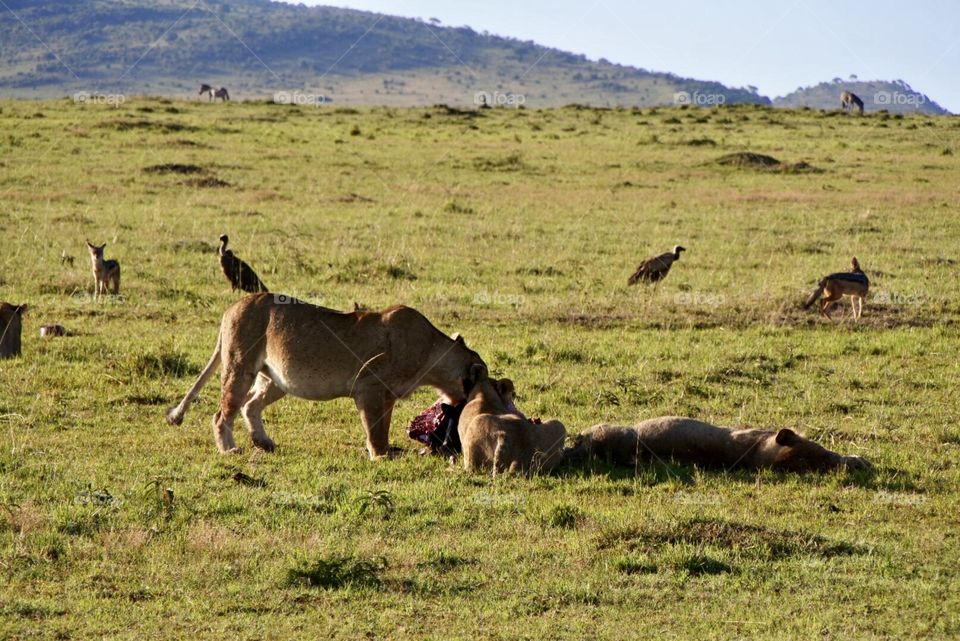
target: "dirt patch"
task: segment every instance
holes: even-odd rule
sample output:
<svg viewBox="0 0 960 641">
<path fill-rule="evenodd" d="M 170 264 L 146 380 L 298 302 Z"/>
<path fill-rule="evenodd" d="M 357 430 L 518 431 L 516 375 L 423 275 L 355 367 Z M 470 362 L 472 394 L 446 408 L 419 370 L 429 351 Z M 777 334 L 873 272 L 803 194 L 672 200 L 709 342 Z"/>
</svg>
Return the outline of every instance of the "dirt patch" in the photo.
<svg viewBox="0 0 960 641">
<path fill-rule="evenodd" d="M 632 188 L 645 189 L 655 189 L 658 187 L 656 185 L 636 183 L 626 180 L 614 184 L 611 189 L 615 190 L 622 189 Z"/>
<path fill-rule="evenodd" d="M 382 586 L 381 574 L 386 568 L 386 561 L 381 558 L 368 559 L 354 556 L 334 555 L 309 562 L 304 560 L 288 570 L 286 584 L 291 587 L 304 588 L 321 588 L 327 590 L 334 590 L 351 587 L 358 588 L 363 587 L 374 588 Z"/>
<path fill-rule="evenodd" d="M 768 387 L 772 385 L 777 375 L 781 372 L 792 369 L 805 359 L 804 355 L 789 356 L 782 359 L 772 358 L 762 354 L 753 356 L 739 357 L 727 364 L 722 365 L 707 374 L 704 380 L 709 383 L 736 384 Z"/>
<path fill-rule="evenodd" d="M 519 275 L 542 276 L 563 276 L 563 271 L 552 266 L 547 266 L 545 267 L 522 267 L 515 270 L 515 273 Z"/>
<path fill-rule="evenodd" d="M 625 314 L 580 314 L 573 313 L 556 316 L 554 320 L 559 323 L 565 325 L 572 325 L 582 327 L 602 329 L 621 326 L 633 320 L 632 316 Z"/>
<path fill-rule="evenodd" d="M 158 394 L 140 395 L 129 395 L 117 398 L 110 401 L 111 405 L 122 405 L 131 404 L 145 406 L 156 406 L 165 404 L 170 400 L 166 397 Z"/>
<path fill-rule="evenodd" d="M 207 175 L 209 170 L 204 167 L 192 164 L 174 163 L 166 163 L 146 167 L 142 170 L 146 173 L 162 175 L 176 175 L 187 176 L 192 175 L 197 177 L 180 181 L 179 184 L 189 187 L 206 188 L 214 188 L 231 187 L 230 183 L 217 177 L 216 175 Z"/>
<path fill-rule="evenodd" d="M 215 176 L 208 176 L 201 178 L 195 178 L 182 181 L 180 184 L 190 187 L 207 188 L 218 188 L 231 187 L 230 183 Z"/>
<path fill-rule="evenodd" d="M 472 118 L 476 118 L 482 115 L 478 110 L 470 109 L 462 109 L 443 104 L 436 104 L 433 108 L 437 115 Z"/>
<path fill-rule="evenodd" d="M 842 327 L 861 327 L 889 329 L 907 327 L 931 327 L 936 324 L 950 326 L 957 324 L 955 318 L 943 316 L 935 319 L 923 310 L 904 305 L 880 304 L 871 301 L 868 297 L 864 304 L 864 315 L 856 322 L 852 321 L 849 301 L 845 300 L 833 304 L 829 310 L 833 320 L 829 320 L 818 315 L 815 306 L 805 309 L 799 304 L 793 306 L 785 305 L 764 318 L 756 319 L 766 321 L 776 325 L 799 327 L 815 327 L 819 325 Z"/>
<path fill-rule="evenodd" d="M 351 192 L 334 198 L 333 197 L 332 202 L 345 203 L 353 203 L 357 202 L 366 203 L 375 203 L 374 199 Z"/>
<path fill-rule="evenodd" d="M 736 152 L 719 157 L 715 161 L 718 165 L 746 168 L 768 169 L 779 166 L 782 163 L 777 159 L 771 156 L 750 152 Z"/>
<path fill-rule="evenodd" d="M 522 159 L 522 156 L 518 153 L 513 153 L 501 158 L 486 158 L 480 157 L 474 159 L 473 164 L 474 168 L 480 171 L 498 171 L 505 172 L 520 171 L 528 168 L 526 164 Z"/>
<path fill-rule="evenodd" d="M 143 168 L 143 171 L 147 173 L 166 174 L 179 174 L 184 175 L 204 173 L 206 170 L 200 166 L 191 164 L 169 163 L 154 165 Z"/>
<path fill-rule="evenodd" d="M 802 161 L 795 163 L 786 163 L 768 155 L 749 152 L 735 152 L 717 158 L 714 162 L 719 165 L 731 167 L 772 171 L 795 174 L 800 173 L 820 173 L 824 171 Z"/>
<path fill-rule="evenodd" d="M 803 556 L 827 558 L 865 553 L 862 548 L 846 542 L 834 542 L 818 535 L 802 531 L 776 530 L 762 526 L 715 519 L 696 518 L 668 525 L 648 525 L 610 530 L 602 534 L 597 542 L 598 549 L 621 547 L 633 550 L 653 551 L 662 546 L 672 544 L 686 544 L 700 547 L 706 545 L 738 551 L 755 557 L 772 560 Z"/>
<path fill-rule="evenodd" d="M 181 147 L 198 148 L 211 148 L 207 144 L 188 139 L 176 139 L 176 140 L 167 141 L 166 145 L 171 146 Z"/>
<path fill-rule="evenodd" d="M 819 174 L 820 173 L 824 173 L 825 170 L 815 167 L 803 161 L 796 163 L 782 163 L 775 169 L 782 173 L 794 174 L 809 173 Z"/>
<path fill-rule="evenodd" d="M 115 119 L 110 119 L 102 122 L 97 126 L 101 128 L 111 128 L 119 131 L 136 130 L 155 130 L 164 133 L 187 132 L 197 131 L 198 127 L 176 122 L 168 121 L 133 120 Z"/>
<path fill-rule="evenodd" d="M 955 265 L 957 261 L 952 258 L 945 257 L 939 256 L 941 257 L 923 257 L 919 259 L 919 263 L 924 266 L 950 266 Z"/>
</svg>

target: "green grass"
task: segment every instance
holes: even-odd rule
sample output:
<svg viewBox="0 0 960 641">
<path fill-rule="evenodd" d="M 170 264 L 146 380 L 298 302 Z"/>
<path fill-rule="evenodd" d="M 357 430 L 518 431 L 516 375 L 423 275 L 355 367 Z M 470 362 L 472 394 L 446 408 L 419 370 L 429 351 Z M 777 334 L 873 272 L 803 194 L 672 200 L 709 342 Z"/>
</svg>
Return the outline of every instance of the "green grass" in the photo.
<svg viewBox="0 0 960 641">
<path fill-rule="evenodd" d="M 960 222 L 955 151 L 960 145 L 960 122 L 951 118 L 873 114 L 863 117 L 757 108 L 605 110 L 310 109 L 251 103 L 221 105 L 132 98 L 118 108 L 60 101 L 0 103 L 0 298 L 29 304 L 21 359 L 0 363 L 0 637 L 5 638 L 630 638 L 945 638 L 960 633 L 957 526 L 960 401 L 952 396 L 958 375 Z M 397 407 L 391 439 L 409 454 L 377 465 L 366 461 L 358 415 L 349 399 L 316 404 L 285 398 L 265 415 L 278 452 L 264 455 L 239 433 L 240 455 L 218 456 L 210 429 L 218 386 L 208 385 L 180 428 L 166 426 L 162 412 L 184 394 L 213 348 L 220 314 L 235 299 L 220 272 L 214 248 L 222 232 L 272 289 L 338 309 L 408 303 L 482 353 L 494 374 L 515 379 L 520 407 L 530 416 L 559 417 L 573 433 L 601 421 L 626 423 L 661 414 L 691 415 L 721 424 L 795 428 L 836 450 L 873 461 L 873 473 L 813 475 L 707 471 L 667 462 L 622 469 L 596 462 L 533 479 L 473 477 L 437 458 L 419 457 L 402 428 L 435 397 L 424 389 Z M 845 268 L 855 254 L 873 281 L 861 323 L 823 321 L 798 306 L 822 274 Z M 107 242 L 106 255 L 122 264 L 122 299 L 92 301 L 86 241 Z M 625 286 L 637 261 L 679 243 L 689 250 L 656 289 Z M 791 172 L 716 164 L 721 155 L 748 151 L 823 170 Z M 39 325 L 64 323 L 71 336 L 41 340 Z"/>
</svg>

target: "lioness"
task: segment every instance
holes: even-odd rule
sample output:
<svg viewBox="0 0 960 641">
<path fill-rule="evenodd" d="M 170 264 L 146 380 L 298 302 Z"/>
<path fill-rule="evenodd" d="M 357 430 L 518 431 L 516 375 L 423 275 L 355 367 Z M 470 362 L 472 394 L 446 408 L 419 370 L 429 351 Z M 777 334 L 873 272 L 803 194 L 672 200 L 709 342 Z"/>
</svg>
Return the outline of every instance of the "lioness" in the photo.
<svg viewBox="0 0 960 641">
<path fill-rule="evenodd" d="M 178 406 L 168 409 L 166 421 L 179 426 L 187 409 L 220 363 L 223 367 L 220 408 L 213 418 L 214 434 L 220 452 L 236 450 L 231 428 L 237 412 L 242 412 L 255 445 L 270 452 L 276 447 L 264 430 L 261 414 L 266 406 L 288 394 L 315 401 L 351 396 L 357 405 L 366 435 L 366 445 L 371 460 L 388 455 L 391 416 L 395 401 L 427 384 L 439 390 L 452 404 L 464 401 L 478 376 L 486 377 L 487 368 L 480 356 L 466 346 L 463 338 L 449 339 L 413 308 L 398 306 L 379 312 L 341 312 L 308 304 L 281 295 L 255 294 L 238 301 L 224 312 L 216 346 L 208 364 Z"/>
<path fill-rule="evenodd" d="M 21 355 L 22 316 L 29 309 L 27 304 L 16 305 L 0 301 L 0 360 Z"/>
<path fill-rule="evenodd" d="M 516 472 L 525 473 L 549 471 L 561 461 L 566 433 L 564 426 L 555 420 L 540 424 L 533 424 L 519 413 L 513 404 L 514 384 L 508 379 L 491 380 L 477 373 L 478 381 L 469 395 L 467 403 L 460 416 L 458 428 L 463 450 L 463 460 L 465 469 L 472 472 L 487 471 L 495 475 L 505 472 Z"/>
<path fill-rule="evenodd" d="M 869 462 L 858 456 L 844 456 L 831 451 L 789 429 L 776 431 L 757 429 L 734 429 L 717 426 L 691 418 L 664 416 L 640 422 L 634 428 L 601 424 L 581 432 L 574 447 L 565 454 L 571 460 L 583 458 L 592 454 L 622 465 L 635 465 L 640 459 L 663 458 L 710 467 L 768 468 L 785 471 L 826 471 L 834 469 L 861 469 L 869 467 Z"/>
</svg>

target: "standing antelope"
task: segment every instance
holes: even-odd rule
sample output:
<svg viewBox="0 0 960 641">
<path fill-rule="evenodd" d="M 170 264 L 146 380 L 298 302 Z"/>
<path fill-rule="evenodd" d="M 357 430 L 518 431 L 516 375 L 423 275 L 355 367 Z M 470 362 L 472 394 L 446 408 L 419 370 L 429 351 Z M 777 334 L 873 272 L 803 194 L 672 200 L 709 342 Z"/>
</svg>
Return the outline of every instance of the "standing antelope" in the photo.
<svg viewBox="0 0 960 641">
<path fill-rule="evenodd" d="M 861 98 L 860 98 L 854 93 L 847 91 L 843 91 L 840 96 L 842 110 L 847 111 L 855 107 L 857 108 L 860 115 L 863 115 L 864 111 L 864 104 Z"/>
<path fill-rule="evenodd" d="M 819 281 L 818 286 L 811 294 L 805 303 L 804 308 L 808 308 L 819 298 L 823 295 L 820 305 L 820 314 L 830 318 L 828 310 L 831 303 L 840 299 L 845 295 L 850 296 L 852 312 L 855 321 L 862 316 L 863 298 L 867 295 L 869 288 L 869 280 L 861 268 L 857 258 L 853 257 L 851 263 L 851 271 L 830 274 Z"/>
<path fill-rule="evenodd" d="M 113 295 L 118 295 L 120 287 L 120 266 L 118 261 L 114 260 L 104 260 L 104 251 L 106 244 L 98 246 L 94 245 L 87 241 L 88 249 L 90 253 L 92 264 L 92 269 L 95 280 L 95 289 L 94 296 L 97 297 L 107 293 L 108 288 Z"/>
<path fill-rule="evenodd" d="M 199 95 L 207 94 L 210 101 L 215 101 L 215 99 L 219 98 L 224 101 L 229 101 L 229 95 L 227 89 L 223 87 L 216 89 L 207 84 L 202 84 L 200 88 Z"/>
</svg>

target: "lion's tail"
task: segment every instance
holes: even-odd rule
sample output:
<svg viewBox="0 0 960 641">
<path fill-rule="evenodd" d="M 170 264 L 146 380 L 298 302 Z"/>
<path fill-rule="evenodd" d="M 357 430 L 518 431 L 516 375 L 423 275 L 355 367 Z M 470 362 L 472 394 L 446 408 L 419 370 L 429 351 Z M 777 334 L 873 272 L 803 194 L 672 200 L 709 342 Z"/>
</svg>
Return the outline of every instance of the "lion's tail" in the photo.
<svg viewBox="0 0 960 641">
<path fill-rule="evenodd" d="M 208 363 L 186 395 L 177 406 L 169 408 L 166 413 L 166 420 L 169 425 L 180 425 L 190 405 L 196 398 L 201 390 L 218 367 L 220 363 L 221 355 L 222 333 L 219 333 L 215 349 Z"/>
<path fill-rule="evenodd" d="M 804 305 L 804 309 L 808 308 L 822 295 L 827 283 L 827 279 L 825 278 L 820 281 L 820 282 L 815 290 L 811 294 L 806 301 Z"/>
</svg>

